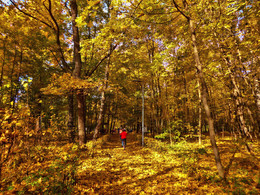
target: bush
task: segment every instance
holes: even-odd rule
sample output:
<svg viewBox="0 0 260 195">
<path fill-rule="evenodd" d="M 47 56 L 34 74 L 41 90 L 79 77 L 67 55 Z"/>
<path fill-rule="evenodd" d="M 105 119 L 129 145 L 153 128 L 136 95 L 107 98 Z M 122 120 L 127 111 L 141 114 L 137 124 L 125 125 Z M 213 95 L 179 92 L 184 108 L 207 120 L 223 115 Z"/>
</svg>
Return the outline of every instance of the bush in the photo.
<svg viewBox="0 0 260 195">
<path fill-rule="evenodd" d="M 159 152 L 167 151 L 169 149 L 169 145 L 160 141 L 156 140 L 152 138 L 147 138 L 146 136 L 145 141 L 145 146 Z"/>
<path fill-rule="evenodd" d="M 102 147 L 106 142 L 110 140 L 110 134 L 105 134 L 107 135 L 104 135 L 96 140 L 92 140 L 88 142 L 80 148 L 85 149 L 89 152 L 88 155 L 89 153 L 92 157 L 95 151 L 95 149 L 99 149 L 102 148 Z"/>
<path fill-rule="evenodd" d="M 160 134 L 155 136 L 156 139 L 160 139 L 162 140 L 169 139 L 175 142 L 180 141 L 182 137 L 186 136 L 185 137 L 185 138 L 190 137 L 188 138 L 193 137 L 194 132 L 194 128 L 188 123 L 188 124 L 183 123 L 183 121 L 181 120 L 174 120 L 176 121 L 172 121 L 169 125 L 168 128 L 164 129 L 163 133 Z M 184 135 L 185 132 L 189 134 Z"/>
<path fill-rule="evenodd" d="M 8 191 L 8 193 L 23 194 L 58 194 L 56 193 L 70 194 L 73 190 L 75 183 L 76 179 L 75 177 L 77 169 L 78 163 L 78 146 L 75 144 L 67 144 L 63 146 L 32 146 L 29 151 L 28 155 L 24 155 L 21 163 L 17 164 L 9 171 L 10 173 L 14 172 L 11 178 L 10 176 L 10 181 L 6 180 L 6 188 L 2 189 L 3 192 Z"/>
</svg>

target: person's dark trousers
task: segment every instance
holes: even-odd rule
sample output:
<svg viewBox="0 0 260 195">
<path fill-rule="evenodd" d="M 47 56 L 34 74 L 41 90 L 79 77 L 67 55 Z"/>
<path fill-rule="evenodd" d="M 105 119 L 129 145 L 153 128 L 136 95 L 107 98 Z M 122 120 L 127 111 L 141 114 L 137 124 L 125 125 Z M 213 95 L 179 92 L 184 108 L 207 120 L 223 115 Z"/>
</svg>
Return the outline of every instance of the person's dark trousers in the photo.
<svg viewBox="0 0 260 195">
<path fill-rule="evenodd" d="M 122 145 L 125 149 L 126 145 L 126 139 L 122 139 Z"/>
</svg>

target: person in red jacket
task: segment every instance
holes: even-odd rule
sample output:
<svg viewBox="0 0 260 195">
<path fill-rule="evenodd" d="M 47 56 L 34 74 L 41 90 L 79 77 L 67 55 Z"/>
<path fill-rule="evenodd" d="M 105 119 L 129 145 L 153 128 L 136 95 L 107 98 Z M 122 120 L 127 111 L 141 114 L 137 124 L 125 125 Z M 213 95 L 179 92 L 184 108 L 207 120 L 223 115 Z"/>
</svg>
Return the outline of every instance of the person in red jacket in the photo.
<svg viewBox="0 0 260 195">
<path fill-rule="evenodd" d="M 125 150 L 126 146 L 126 141 L 127 133 L 125 127 L 121 133 L 120 132 L 120 136 L 122 143 L 122 145 Z"/>
</svg>

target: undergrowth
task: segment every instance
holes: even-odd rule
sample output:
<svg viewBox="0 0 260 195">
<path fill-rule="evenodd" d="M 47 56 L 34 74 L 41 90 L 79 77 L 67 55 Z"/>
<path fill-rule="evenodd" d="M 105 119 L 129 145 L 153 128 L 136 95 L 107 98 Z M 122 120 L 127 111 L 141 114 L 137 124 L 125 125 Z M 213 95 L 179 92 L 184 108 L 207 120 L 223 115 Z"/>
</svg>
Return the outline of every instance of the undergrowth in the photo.
<svg viewBox="0 0 260 195">
<path fill-rule="evenodd" d="M 181 161 L 182 172 L 193 179 L 198 181 L 201 183 L 209 183 L 214 184 L 222 188 L 222 193 L 233 194 L 259 194 L 260 180 L 260 172 L 258 171 L 259 162 L 257 166 L 254 161 L 258 161 L 256 155 L 246 152 L 241 149 L 237 152 L 237 141 L 229 142 L 228 147 L 229 153 L 224 153 L 224 152 L 228 144 L 222 143 L 219 139 L 220 145 L 220 150 L 223 150 L 222 157 L 223 162 L 229 162 L 227 163 L 223 163 L 227 172 L 228 166 L 234 165 L 232 167 L 226 174 L 227 178 L 224 180 L 218 176 L 215 164 L 214 157 L 211 147 L 210 142 L 204 139 L 204 145 L 200 145 L 196 143 L 192 143 L 181 139 L 173 144 L 168 143 L 149 137 L 145 137 L 145 146 L 150 149 L 159 153 L 162 153 L 168 157 L 168 159 L 173 158 L 178 158 L 179 161 Z M 233 152 L 236 151 L 236 155 L 241 158 L 236 158 L 230 159 Z M 141 135 L 136 135 L 136 139 L 141 143 Z M 255 147 L 255 153 L 259 155 L 259 147 Z M 246 163 L 251 164 L 251 167 L 244 164 Z M 255 172 L 258 174 L 255 175 L 251 172 Z M 241 166 L 243 164 L 247 168 Z M 207 163 L 210 161 L 212 163 Z M 208 162 L 205 162 L 206 159 Z"/>
<path fill-rule="evenodd" d="M 20 148 L 19 153 L 13 153 L 9 161 L 5 164 L 4 171 L 2 176 L 0 192 L 4 193 L 27 194 L 36 192 L 42 194 L 55 194 L 59 193 L 64 194 L 73 194 L 74 188 L 77 181 L 77 170 L 80 158 L 84 153 L 83 158 L 93 158 L 96 151 L 102 147 L 109 139 L 110 135 L 105 135 L 95 141 L 91 140 L 84 145 L 79 147 L 77 144 L 70 143 L 60 146 L 54 144 L 44 145 L 45 144 L 31 145 L 29 142 L 24 148 Z"/>
</svg>

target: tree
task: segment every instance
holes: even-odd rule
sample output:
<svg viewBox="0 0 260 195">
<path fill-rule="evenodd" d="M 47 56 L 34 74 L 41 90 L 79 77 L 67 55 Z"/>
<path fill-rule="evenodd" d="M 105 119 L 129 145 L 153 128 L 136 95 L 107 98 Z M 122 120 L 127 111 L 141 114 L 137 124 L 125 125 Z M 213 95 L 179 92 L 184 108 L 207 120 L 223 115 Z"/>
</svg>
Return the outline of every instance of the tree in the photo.
<svg viewBox="0 0 260 195">
<path fill-rule="evenodd" d="M 201 86 L 201 90 L 202 100 L 207 117 L 209 126 L 210 138 L 213 149 L 214 155 L 215 155 L 215 159 L 218 170 L 219 175 L 224 178 L 224 172 L 223 165 L 222 165 L 218 149 L 215 138 L 215 134 L 213 118 L 212 117 L 210 108 L 208 102 L 208 96 L 207 85 L 204 79 L 204 76 L 202 70 L 202 66 L 197 45 L 196 33 L 194 25 L 194 19 L 184 13 L 180 8 L 178 4 L 174 1 L 173 2 L 177 10 L 186 18 L 189 23 L 190 30 L 191 34 L 192 43 L 193 45 L 194 59 L 196 63 L 197 72 L 199 80 Z M 186 1 L 184 1 L 184 6 L 187 11 L 188 11 L 188 5 Z"/>
</svg>

